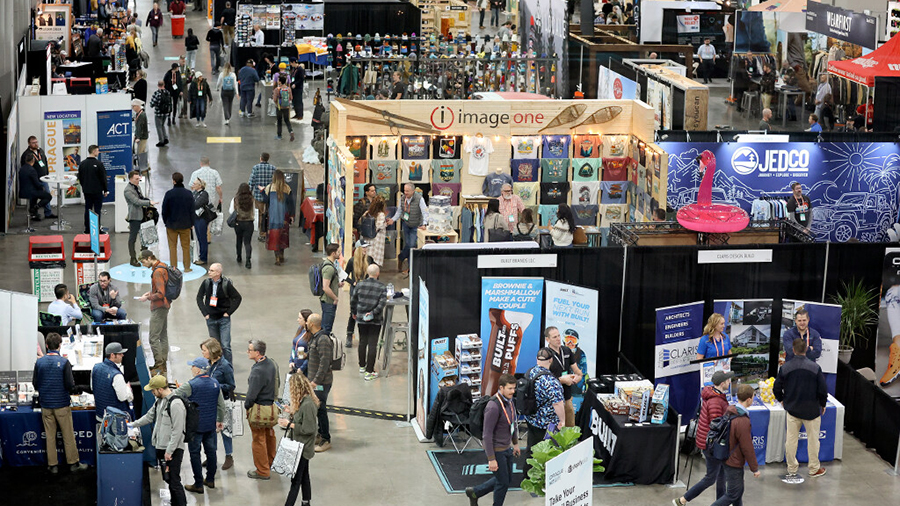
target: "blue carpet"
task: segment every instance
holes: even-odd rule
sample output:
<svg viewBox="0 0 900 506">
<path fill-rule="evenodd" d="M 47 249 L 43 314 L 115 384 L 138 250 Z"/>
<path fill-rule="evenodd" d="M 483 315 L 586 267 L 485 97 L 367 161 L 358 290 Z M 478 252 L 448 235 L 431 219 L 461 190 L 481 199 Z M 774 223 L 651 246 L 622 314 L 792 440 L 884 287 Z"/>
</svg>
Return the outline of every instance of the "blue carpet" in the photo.
<svg viewBox="0 0 900 506">
<path fill-rule="evenodd" d="M 146 284 L 151 284 L 151 269 L 142 267 L 134 267 L 127 263 L 115 266 L 109 270 L 112 279 L 129 283 Z M 204 267 L 193 264 L 191 272 L 183 273 L 183 282 L 199 279 L 206 275 L 207 271 Z"/>
</svg>

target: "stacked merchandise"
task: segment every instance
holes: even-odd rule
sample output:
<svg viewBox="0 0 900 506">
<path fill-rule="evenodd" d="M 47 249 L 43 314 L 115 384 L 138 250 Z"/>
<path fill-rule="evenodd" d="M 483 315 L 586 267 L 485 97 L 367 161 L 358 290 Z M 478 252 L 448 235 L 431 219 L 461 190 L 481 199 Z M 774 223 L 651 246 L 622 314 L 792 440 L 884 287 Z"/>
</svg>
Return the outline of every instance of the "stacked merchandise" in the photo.
<svg viewBox="0 0 900 506">
<path fill-rule="evenodd" d="M 0 411 L 7 410 L 13 411 L 17 410 L 18 403 L 17 382 L 17 376 L 15 371 L 0 371 Z"/>
<path fill-rule="evenodd" d="M 480 389 L 482 380 L 481 375 L 481 358 L 482 341 L 477 334 L 467 334 L 463 335 L 458 335 L 456 339 L 455 358 L 459 365 L 458 376 L 461 383 L 468 384 L 471 388 L 472 398 L 476 399 L 481 396 Z"/>
<path fill-rule="evenodd" d="M 450 203 L 450 197 L 439 195 L 434 195 L 429 199 L 428 216 L 429 218 L 427 226 L 428 232 L 438 234 L 445 234 L 453 231 L 452 219 L 453 215 Z"/>
<path fill-rule="evenodd" d="M 438 387 L 453 386 L 457 384 L 458 376 L 458 371 L 457 362 L 453 355 L 447 350 L 442 353 L 433 355 L 432 366 L 432 371 L 434 378 L 438 380 Z"/>
<path fill-rule="evenodd" d="M 296 43 L 296 27 L 297 15 L 293 11 L 285 9 L 282 15 L 283 39 L 282 45 L 288 46 Z"/>
<path fill-rule="evenodd" d="M 23 406 L 28 406 L 32 405 L 32 399 L 36 392 L 33 383 L 33 371 L 18 371 L 17 375 L 18 397 L 18 405 Z"/>
<path fill-rule="evenodd" d="M 244 4 L 238 6 L 235 34 L 236 43 L 240 46 L 248 46 L 253 34 L 253 12 L 252 5 L 242 5 Z"/>
</svg>

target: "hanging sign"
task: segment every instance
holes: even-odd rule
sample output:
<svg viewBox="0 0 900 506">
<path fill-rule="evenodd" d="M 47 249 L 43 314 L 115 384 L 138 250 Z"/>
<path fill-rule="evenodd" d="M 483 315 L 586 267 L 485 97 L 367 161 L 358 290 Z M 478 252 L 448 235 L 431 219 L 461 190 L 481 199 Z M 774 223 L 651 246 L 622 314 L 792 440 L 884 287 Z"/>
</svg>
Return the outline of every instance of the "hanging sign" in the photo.
<svg viewBox="0 0 900 506">
<path fill-rule="evenodd" d="M 806 8 L 806 29 L 821 34 L 857 45 L 871 49 L 876 49 L 876 33 L 877 25 L 875 17 L 819 2 L 808 2 Z"/>
</svg>

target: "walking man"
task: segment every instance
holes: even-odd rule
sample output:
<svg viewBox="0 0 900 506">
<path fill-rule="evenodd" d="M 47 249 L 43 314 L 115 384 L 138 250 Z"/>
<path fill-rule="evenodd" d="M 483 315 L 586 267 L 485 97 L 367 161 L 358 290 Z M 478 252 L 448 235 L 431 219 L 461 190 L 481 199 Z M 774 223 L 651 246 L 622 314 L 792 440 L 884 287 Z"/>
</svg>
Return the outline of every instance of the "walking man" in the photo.
<svg viewBox="0 0 900 506">
<path fill-rule="evenodd" d="M 64 443 L 66 459 L 72 471 L 86 470 L 88 466 L 79 462 L 79 456 L 76 444 L 70 405 L 70 394 L 74 388 L 74 378 L 71 364 L 66 358 L 61 356 L 59 351 L 62 340 L 60 334 L 51 331 L 45 339 L 47 354 L 36 361 L 33 373 L 33 384 L 40 395 L 42 420 L 46 436 L 48 467 L 51 474 L 58 474 L 57 427 L 61 433 Z"/>
<path fill-rule="evenodd" d="M 383 312 L 386 302 L 386 286 L 379 280 L 380 268 L 377 264 L 370 264 L 367 268 L 367 278 L 359 282 L 352 292 L 350 304 L 351 317 L 356 320 L 359 329 L 360 339 L 358 354 L 360 373 L 365 373 L 364 380 L 369 381 L 376 379 L 379 375 L 374 371 L 375 365 L 378 339 L 383 325 Z"/>
<path fill-rule="evenodd" d="M 215 475 L 217 467 L 217 433 L 224 428 L 225 404 L 219 383 L 209 375 L 209 361 L 203 357 L 198 357 L 188 363 L 191 369 L 192 379 L 184 383 L 176 389 L 175 394 L 181 398 L 197 403 L 199 407 L 199 422 L 193 439 L 187 442 L 194 483 L 183 487 L 189 491 L 200 494 L 204 494 L 204 485 L 209 488 L 215 488 Z M 206 458 L 206 480 L 203 479 L 202 467 L 200 454 L 201 444 Z"/>
<path fill-rule="evenodd" d="M 245 402 L 245 407 L 248 411 L 248 420 L 252 435 L 252 441 L 251 445 L 255 469 L 247 472 L 247 476 L 252 479 L 269 480 L 271 464 L 274 460 L 277 448 L 277 442 L 273 428 L 277 423 L 276 409 L 273 404 L 277 396 L 279 387 L 278 368 L 276 363 L 266 357 L 266 342 L 259 340 L 250 340 L 248 347 L 248 357 L 253 363 L 248 380 L 248 390 Z"/>
<path fill-rule="evenodd" d="M 169 92 L 172 103 L 171 110 L 171 116 L 169 119 L 168 124 L 171 126 L 173 122 L 177 119 L 177 114 L 178 104 L 184 92 L 182 75 L 180 67 L 178 63 L 172 63 L 170 70 L 164 75 L 165 88 Z"/>
<path fill-rule="evenodd" d="M 219 341 L 223 351 L 223 355 L 230 364 L 232 360 L 231 337 L 231 317 L 241 304 L 242 296 L 233 285 L 232 281 L 222 275 L 222 264 L 213 262 L 208 271 L 208 278 L 204 280 L 199 289 L 196 298 L 198 307 L 206 320 L 209 336 Z"/>
<path fill-rule="evenodd" d="M 256 85 L 260 80 L 259 76 L 255 68 L 255 62 L 250 58 L 238 72 L 238 81 L 239 85 L 238 89 L 240 97 L 239 113 L 241 117 L 245 116 L 249 118 L 253 118 L 253 100 L 255 96 Z"/>
<path fill-rule="evenodd" d="M 408 276 L 410 252 L 417 244 L 417 230 L 426 226 L 428 217 L 426 206 L 421 194 L 417 192 L 414 183 L 405 183 L 400 205 L 393 216 L 387 219 L 387 227 L 398 221 L 401 221 L 401 230 L 404 243 L 402 251 L 398 257 L 399 269 L 404 276 Z"/>
<path fill-rule="evenodd" d="M 172 506 L 185 506 L 187 501 L 181 479 L 181 469 L 183 458 L 184 434 L 187 410 L 184 399 L 176 397 L 174 393 L 170 388 L 165 376 L 155 375 L 143 389 L 151 392 L 157 399 L 153 406 L 146 414 L 131 425 L 135 427 L 140 427 L 153 423 L 151 442 L 156 449 L 157 458 L 163 479 L 168 485 Z"/>
<path fill-rule="evenodd" d="M 234 38 L 236 18 L 236 12 L 229 0 L 225 4 L 225 8 L 222 12 L 220 23 L 222 27 L 224 42 L 226 47 L 229 49 Z"/>
<path fill-rule="evenodd" d="M 267 219 L 265 216 L 267 209 L 267 196 L 263 191 L 272 181 L 276 167 L 273 165 L 269 164 L 269 153 L 263 152 L 260 156 L 260 163 L 256 164 L 252 169 L 248 184 L 253 194 L 255 207 L 259 215 L 259 223 L 258 240 L 265 243 L 267 234 Z"/>
<path fill-rule="evenodd" d="M 88 156 L 80 163 L 78 171 L 78 180 L 81 184 L 82 192 L 85 201 L 84 220 L 84 233 L 89 235 L 89 212 L 92 211 L 99 215 L 101 214 L 103 200 L 108 194 L 107 179 L 105 167 L 98 159 L 99 149 L 98 145 L 90 145 L 88 149 Z"/>
<path fill-rule="evenodd" d="M 218 25 L 215 25 L 207 32 L 206 39 L 209 45 L 209 50 L 211 62 L 211 69 L 212 75 L 218 74 L 220 68 L 223 60 L 221 51 L 224 44 L 224 37 L 222 31 Z"/>
<path fill-rule="evenodd" d="M 516 390 L 516 378 L 510 374 L 502 374 L 499 379 L 499 390 L 484 408 L 483 436 L 483 445 L 488 461 L 488 467 L 494 476 L 476 487 L 466 487 L 465 494 L 470 500 L 470 506 L 476 506 L 479 498 L 493 491 L 493 506 L 500 506 L 504 503 L 513 472 L 514 458 L 520 456 L 517 414 L 513 400 Z"/>
<path fill-rule="evenodd" d="M 747 409 L 752 405 L 754 392 L 753 387 L 743 383 L 738 389 L 737 395 L 738 403 L 728 408 L 726 414 L 732 416 L 729 438 L 729 456 L 723 465 L 726 482 L 726 493 L 714 502 L 711 506 L 741 505 L 744 488 L 744 467 L 745 463 L 749 466 L 754 477 L 759 478 L 760 474 L 751 432 L 751 423 Z"/>
<path fill-rule="evenodd" d="M 318 413 L 318 435 L 316 441 L 315 452 L 322 452 L 332 449 L 330 430 L 326 406 L 328 395 L 332 387 L 333 381 L 332 361 L 333 357 L 333 344 L 329 335 L 322 327 L 322 319 L 320 315 L 313 313 L 307 320 L 307 330 L 312 336 L 309 342 L 309 354 L 307 374 L 316 395 L 319 400 Z"/>
<path fill-rule="evenodd" d="M 700 66 L 701 72 L 700 72 L 704 79 L 704 83 L 708 84 L 712 82 L 712 78 L 716 53 L 715 47 L 710 44 L 711 40 L 709 38 L 705 38 L 703 43 L 698 50 L 698 56 L 700 59 Z"/>
<path fill-rule="evenodd" d="M 150 250 L 143 250 L 140 259 L 141 266 L 152 269 L 151 280 L 151 290 L 142 295 L 138 300 L 143 301 L 150 301 L 151 314 L 149 324 L 149 339 L 154 360 L 154 364 L 150 369 L 151 374 L 160 374 L 164 375 L 167 370 L 167 359 L 169 347 L 167 333 L 167 319 L 170 306 L 170 302 L 166 297 L 165 287 L 168 281 L 168 271 L 165 264 L 158 260 Z"/>
<path fill-rule="evenodd" d="M 183 272 L 192 272 L 190 254 L 191 230 L 193 226 L 194 206 L 194 198 L 190 190 L 185 188 L 183 175 L 179 172 L 174 172 L 172 176 L 173 188 L 165 193 L 162 205 L 162 218 L 166 228 L 171 266 L 177 269 L 177 246 L 179 239 L 181 243 Z"/>
<path fill-rule="evenodd" d="M 803 307 L 795 312 L 795 326 L 787 330 L 782 337 L 782 342 L 785 353 L 785 362 L 789 361 L 795 357 L 793 350 L 793 344 L 795 340 L 799 338 L 804 340 L 807 346 L 805 357 L 813 362 L 817 362 L 822 352 L 822 342 L 820 334 L 814 329 L 809 327 L 810 320 L 808 311 Z"/>
<path fill-rule="evenodd" d="M 810 477 L 820 477 L 826 474 L 826 469 L 820 466 L 819 455 L 820 441 L 818 435 L 820 431 L 821 417 L 825 412 L 827 401 L 827 388 L 824 375 L 819 365 L 812 360 L 805 359 L 808 347 L 806 339 L 798 338 L 792 342 L 794 359 L 788 361 L 780 368 L 773 387 L 774 395 L 787 412 L 787 430 L 785 451 L 788 468 L 788 476 L 796 476 L 799 468 L 797 453 L 801 425 L 805 427 L 807 435 L 808 468 Z"/>
<path fill-rule="evenodd" d="M 158 137 L 158 142 L 155 147 L 163 147 L 169 143 L 169 141 L 166 130 L 166 120 L 172 111 L 173 103 L 171 94 L 166 89 L 166 84 L 164 80 L 159 80 L 157 89 L 152 96 L 150 104 L 154 111 L 154 119 Z"/>
<path fill-rule="evenodd" d="M 97 422 L 101 422 L 104 416 L 107 407 L 113 407 L 125 412 L 130 412 L 129 402 L 133 401 L 133 393 L 130 386 L 126 382 L 124 378 L 122 362 L 124 355 L 128 350 L 124 348 L 117 342 L 111 342 L 105 348 L 105 357 L 103 361 L 94 365 L 91 374 L 91 388 L 94 394 L 95 406 L 95 414 Z"/>
</svg>

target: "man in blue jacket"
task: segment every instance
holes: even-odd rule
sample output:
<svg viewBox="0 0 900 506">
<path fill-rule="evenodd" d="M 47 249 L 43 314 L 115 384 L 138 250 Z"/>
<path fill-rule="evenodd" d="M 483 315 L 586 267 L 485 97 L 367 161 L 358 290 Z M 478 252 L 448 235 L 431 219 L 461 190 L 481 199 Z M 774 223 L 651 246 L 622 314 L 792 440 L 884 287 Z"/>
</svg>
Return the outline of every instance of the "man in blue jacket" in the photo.
<svg viewBox="0 0 900 506">
<path fill-rule="evenodd" d="M 71 363 L 65 358 L 61 356 L 59 351 L 62 340 L 60 334 L 51 332 L 45 338 L 47 354 L 36 361 L 33 374 L 33 384 L 40 394 L 41 414 L 46 436 L 48 466 L 51 474 L 58 474 L 58 457 L 56 441 L 57 427 L 61 431 L 64 443 L 66 459 L 72 471 L 86 470 L 88 466 L 79 462 L 79 454 L 76 444 L 70 405 L 70 393 L 74 387 L 74 380 Z"/>
<path fill-rule="evenodd" d="M 172 174 L 173 188 L 166 192 L 162 204 L 162 217 L 166 227 L 170 259 L 170 265 L 174 268 L 178 268 L 177 257 L 177 243 L 180 238 L 183 256 L 183 273 L 191 272 L 190 243 L 191 229 L 193 225 L 194 207 L 194 197 L 190 190 L 185 188 L 183 175 L 178 171 Z"/>
<path fill-rule="evenodd" d="M 795 355 L 793 351 L 793 341 L 799 338 L 803 339 L 807 344 L 807 348 L 806 357 L 814 362 L 818 360 L 822 352 L 822 342 L 820 334 L 814 329 L 809 327 L 809 315 L 807 309 L 801 308 L 795 314 L 795 326 L 787 330 L 782 337 L 783 344 L 783 348 L 785 352 L 785 361 L 791 360 Z"/>
<path fill-rule="evenodd" d="M 192 440 L 187 441 L 194 481 L 193 485 L 184 485 L 185 490 L 200 494 L 204 494 L 204 485 L 209 488 L 215 488 L 215 476 L 217 465 L 217 432 L 221 431 L 224 427 L 225 404 L 219 383 L 208 374 L 209 362 L 205 357 L 198 357 L 187 363 L 191 368 L 193 378 L 189 381 L 184 383 L 175 390 L 175 394 L 196 403 L 199 407 L 199 421 L 196 434 Z M 203 478 L 201 459 L 200 455 L 201 445 L 206 456 L 206 479 Z"/>
<path fill-rule="evenodd" d="M 239 70 L 238 75 L 240 102 L 239 112 L 241 117 L 247 116 L 249 118 L 253 118 L 253 100 L 255 96 L 256 83 L 260 81 L 259 75 L 255 68 L 255 63 L 252 59 L 248 59 L 244 67 Z"/>
</svg>

